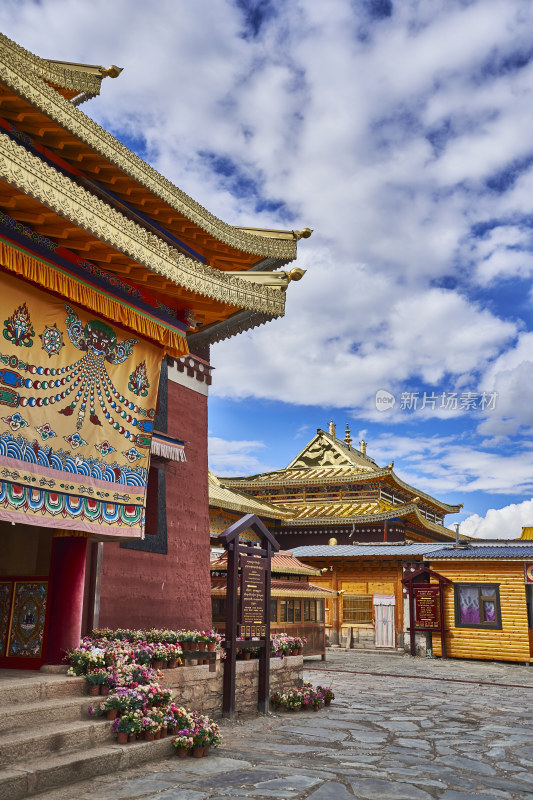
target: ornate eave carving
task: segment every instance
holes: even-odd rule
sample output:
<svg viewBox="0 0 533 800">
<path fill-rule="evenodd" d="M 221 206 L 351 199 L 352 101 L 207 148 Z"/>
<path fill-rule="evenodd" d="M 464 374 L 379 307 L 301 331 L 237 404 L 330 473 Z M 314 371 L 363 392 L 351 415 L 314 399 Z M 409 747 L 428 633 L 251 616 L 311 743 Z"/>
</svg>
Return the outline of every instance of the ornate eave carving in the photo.
<svg viewBox="0 0 533 800">
<path fill-rule="evenodd" d="M 41 58 L 22 47 L 4 35 L 0 33 L 0 47 L 4 52 L 8 52 L 12 60 L 25 62 L 26 69 L 30 68 L 34 74 L 48 83 L 78 92 L 86 92 L 96 96 L 100 91 L 101 81 L 105 71 L 98 72 L 99 68 L 89 67 L 83 69 L 83 65 L 77 65 L 79 68 L 69 68 L 69 64 Z"/>
<path fill-rule="evenodd" d="M 152 193 L 216 239 L 243 252 L 290 261 L 296 257 L 297 239 L 278 239 L 259 236 L 224 223 L 179 189 L 150 166 L 42 80 L 43 76 L 27 69 L 27 59 L 32 55 L 0 34 L 0 81 L 33 106 Z M 44 61 L 33 56 L 39 62 Z M 54 78 L 45 78 L 53 82 Z"/>
<path fill-rule="evenodd" d="M 134 260 L 149 270 L 163 276 L 171 282 L 199 295 L 206 296 L 231 306 L 263 312 L 273 316 L 284 315 L 285 295 L 283 291 L 246 282 L 188 258 L 161 239 L 126 217 L 103 201 L 28 151 L 5 134 L 0 133 L 0 178 L 70 221 Z"/>
</svg>

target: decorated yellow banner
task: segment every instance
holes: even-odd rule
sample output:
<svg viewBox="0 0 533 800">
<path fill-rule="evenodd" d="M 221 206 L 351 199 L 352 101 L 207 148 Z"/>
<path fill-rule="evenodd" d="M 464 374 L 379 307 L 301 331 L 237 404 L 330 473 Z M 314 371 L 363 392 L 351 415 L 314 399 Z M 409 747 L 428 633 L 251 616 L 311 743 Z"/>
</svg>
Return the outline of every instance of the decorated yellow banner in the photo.
<svg viewBox="0 0 533 800">
<path fill-rule="evenodd" d="M 130 335 L 65 300 L 48 295 L 27 283 L 2 273 L 0 279 L 2 309 L 0 319 L 0 519 L 29 524 L 137 539 L 143 535 L 145 498 L 162 351 L 145 340 Z"/>
</svg>

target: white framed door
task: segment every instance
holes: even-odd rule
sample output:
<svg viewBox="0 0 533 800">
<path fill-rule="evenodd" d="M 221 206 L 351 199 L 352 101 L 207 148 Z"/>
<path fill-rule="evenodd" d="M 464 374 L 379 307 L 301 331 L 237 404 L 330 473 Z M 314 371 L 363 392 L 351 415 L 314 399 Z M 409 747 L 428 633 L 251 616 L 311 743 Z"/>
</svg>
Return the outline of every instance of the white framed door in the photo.
<svg viewBox="0 0 533 800">
<path fill-rule="evenodd" d="M 375 637 L 375 646 L 383 648 L 395 648 L 395 595 L 373 595 L 374 615 Z"/>
</svg>

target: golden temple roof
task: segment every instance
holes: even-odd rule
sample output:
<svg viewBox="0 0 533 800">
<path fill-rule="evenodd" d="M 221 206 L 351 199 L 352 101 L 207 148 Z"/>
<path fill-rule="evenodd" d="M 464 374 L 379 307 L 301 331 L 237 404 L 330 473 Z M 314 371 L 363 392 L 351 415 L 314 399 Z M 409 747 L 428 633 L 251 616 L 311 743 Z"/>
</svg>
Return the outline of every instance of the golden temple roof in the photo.
<svg viewBox="0 0 533 800">
<path fill-rule="evenodd" d="M 244 514 L 252 513 L 264 519 L 284 519 L 292 516 L 290 512 L 278 506 L 274 506 L 231 488 L 225 485 L 209 470 L 208 475 L 209 505 L 212 507 L 219 508 Z"/>
<path fill-rule="evenodd" d="M 438 514 L 457 513 L 463 506 L 447 504 L 402 481 L 393 471 L 393 463 L 381 468 L 366 453 L 356 448 L 319 428 L 317 434 L 285 469 L 244 477 L 221 479 L 230 487 L 253 492 L 261 491 L 272 503 L 277 495 L 284 508 L 296 512 L 296 519 L 324 519 L 338 516 L 348 519 L 370 517 L 379 518 L 380 514 L 395 512 L 409 504 L 424 506 Z M 337 497 L 328 497 L 328 503 L 315 496 L 311 499 L 295 494 L 296 487 L 315 488 L 314 496 L 321 488 L 327 495 L 329 487 L 342 486 L 349 484 L 367 484 L 377 482 L 388 489 L 393 500 L 395 488 L 403 496 L 389 504 L 382 498 L 350 501 L 342 498 L 340 489 Z"/>
<path fill-rule="evenodd" d="M 247 230 L 222 222 L 165 178 L 76 107 L 79 102 L 99 94 L 102 78 L 120 74 L 120 67 L 103 67 L 39 58 L 0 33 L 0 117 L 16 129 L 17 137 L 0 130 L 0 209 L 41 236 L 45 236 L 106 271 L 144 287 L 158 297 L 170 299 L 179 310 L 188 309 L 211 342 L 285 314 L 285 293 L 288 283 L 301 277 L 302 270 L 273 272 L 296 258 L 298 239 L 307 237 L 310 231 L 275 231 Z M 228 325 L 222 332 L 211 329 L 221 322 Z M 57 169 L 57 158 L 61 158 L 63 169 Z M 42 157 L 42 148 L 53 158 Z"/>
</svg>

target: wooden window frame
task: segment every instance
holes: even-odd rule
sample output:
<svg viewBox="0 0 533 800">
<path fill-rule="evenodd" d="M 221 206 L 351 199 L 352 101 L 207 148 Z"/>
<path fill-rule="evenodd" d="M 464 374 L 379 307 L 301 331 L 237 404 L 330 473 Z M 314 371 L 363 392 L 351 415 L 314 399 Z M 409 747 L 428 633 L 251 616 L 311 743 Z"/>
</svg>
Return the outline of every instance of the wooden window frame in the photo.
<svg viewBox="0 0 533 800">
<path fill-rule="evenodd" d="M 454 596 L 455 628 L 476 628 L 498 630 L 502 630 L 500 595 L 499 590 L 500 584 L 484 582 L 462 582 L 458 583 L 454 583 Z M 478 600 L 480 612 L 480 617 L 482 606 L 484 601 L 494 602 L 495 610 L 495 621 L 465 622 L 461 621 L 460 590 L 464 587 L 473 588 L 477 588 L 478 592 Z M 489 587 L 493 589 L 493 595 L 481 595 L 481 589 Z"/>
</svg>

